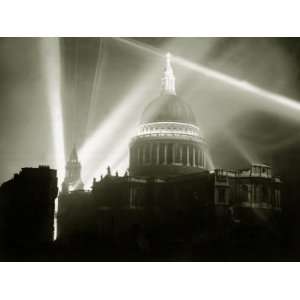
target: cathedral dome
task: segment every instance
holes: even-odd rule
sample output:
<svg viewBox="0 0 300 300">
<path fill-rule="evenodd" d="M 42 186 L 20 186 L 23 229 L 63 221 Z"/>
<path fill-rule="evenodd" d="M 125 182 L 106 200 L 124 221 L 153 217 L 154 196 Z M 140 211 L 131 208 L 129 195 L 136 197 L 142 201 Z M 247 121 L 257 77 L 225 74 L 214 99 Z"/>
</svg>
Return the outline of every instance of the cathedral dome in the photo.
<svg viewBox="0 0 300 300">
<path fill-rule="evenodd" d="M 207 168 L 206 159 L 207 146 L 205 141 L 202 137 L 193 112 L 189 105 L 183 101 L 176 95 L 175 82 L 176 81 L 170 61 L 170 54 L 167 54 L 165 66 L 161 82 L 161 89 L 160 96 L 154 99 L 143 111 L 137 133 L 132 139 L 130 145 L 130 153 L 129 157 L 130 161 L 130 174 L 134 176 L 149 176 L 153 177 L 160 176 L 173 176 L 185 174 L 191 174 L 201 172 Z"/>
<path fill-rule="evenodd" d="M 196 119 L 193 112 L 187 103 L 181 100 L 177 95 L 164 94 L 153 100 L 148 106 L 147 106 L 142 114 L 141 121 L 142 124 L 148 123 L 159 122 L 173 122 L 186 123 L 190 124 L 197 125 Z"/>
</svg>

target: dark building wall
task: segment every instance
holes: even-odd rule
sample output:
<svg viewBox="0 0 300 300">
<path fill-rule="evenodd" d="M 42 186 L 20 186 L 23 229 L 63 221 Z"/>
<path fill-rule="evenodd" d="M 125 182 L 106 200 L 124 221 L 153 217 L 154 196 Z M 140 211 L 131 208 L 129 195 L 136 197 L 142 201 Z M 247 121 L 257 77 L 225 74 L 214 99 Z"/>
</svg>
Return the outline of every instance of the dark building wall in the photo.
<svg viewBox="0 0 300 300">
<path fill-rule="evenodd" d="M 3 184 L 0 189 L 0 237 L 2 241 L 2 245 L 9 247 L 17 246 L 24 247 L 32 247 L 43 244 L 53 242 L 55 199 L 57 195 L 57 182 L 56 171 L 46 167 L 40 167 L 38 168 L 23 168 L 19 174 L 15 175 L 13 179 Z"/>
<path fill-rule="evenodd" d="M 299 144 L 289 149 L 281 149 L 274 153 L 273 159 L 273 163 L 275 167 L 275 171 L 282 179 L 282 206 L 283 224 L 284 236 L 289 252 L 291 259 L 299 260 L 300 256 L 300 237 L 299 233 L 300 223 L 299 213 L 300 209 L 300 179 L 299 175 L 300 165 L 300 146 Z"/>
<path fill-rule="evenodd" d="M 275 213 L 277 212 L 281 212 L 281 181 L 277 178 L 272 177 L 254 176 L 248 175 L 250 176 L 241 176 L 237 173 L 233 176 L 232 174 L 228 176 L 224 171 L 217 170 L 215 174 L 215 185 L 216 189 L 215 196 L 215 204 L 223 204 L 233 208 L 240 207 L 259 210 L 265 211 L 269 210 Z"/>
<path fill-rule="evenodd" d="M 107 176 L 102 180 L 94 184 L 93 189 L 92 196 L 97 206 L 97 219 L 99 238 L 108 238 L 109 236 L 114 239 L 118 239 L 123 235 L 128 235 L 133 226 L 141 223 L 144 217 L 144 209 L 147 204 L 147 195 L 145 181 L 142 179 L 134 180 L 130 177 L 123 177 Z"/>
<path fill-rule="evenodd" d="M 212 176 L 207 172 L 203 172 L 192 176 L 178 177 L 175 179 L 162 179 L 131 177 L 123 178 L 107 177 L 94 185 L 93 196 L 98 206 L 98 226 L 103 235 L 108 235 L 112 233 L 117 236 L 128 234 L 130 230 L 137 226 L 150 234 L 156 234 L 157 236 L 172 237 L 177 234 L 189 231 L 191 233 L 200 229 L 202 216 L 207 218 L 208 210 L 212 211 L 214 206 L 214 184 Z"/>
<path fill-rule="evenodd" d="M 236 243 L 241 244 L 245 241 L 251 245 L 257 242 L 269 241 L 266 237 L 272 239 L 271 231 L 277 234 L 278 228 L 273 224 L 279 224 L 278 217 L 281 211 L 274 200 L 276 191 L 280 190 L 280 183 L 270 177 L 266 178 L 241 176 L 237 173 L 216 171 L 214 172 L 202 171 L 197 173 L 168 177 L 149 177 L 127 176 L 122 177 L 107 175 L 98 182 L 94 181 L 92 192 L 77 192 L 69 193 L 60 197 L 59 232 L 63 231 L 59 238 L 67 240 L 72 236 L 75 241 L 83 242 L 85 236 L 91 237 L 102 249 L 106 247 L 110 251 L 118 249 L 131 254 L 133 244 L 136 249 L 156 249 L 157 253 L 165 251 L 164 255 L 168 255 L 168 249 L 175 251 L 185 245 L 194 245 L 201 252 L 202 247 L 214 248 L 213 243 L 231 244 Z M 254 190 L 254 194 L 250 194 L 250 190 Z M 259 241 L 258 236 L 263 237 Z"/>
<path fill-rule="evenodd" d="M 184 228 L 191 233 L 215 227 L 217 223 L 240 221 L 251 223 L 257 222 L 266 223 L 271 220 L 274 214 L 280 213 L 280 200 L 275 200 L 280 192 L 280 183 L 276 182 L 273 178 L 245 177 L 221 175 L 220 172 L 210 174 L 207 170 L 193 174 L 162 178 L 144 177 L 121 177 L 107 176 L 101 181 L 94 184 L 93 194 L 94 202 L 102 216 L 98 218 L 99 228 L 115 228 L 113 232 L 125 232 L 133 224 L 138 223 L 141 227 L 159 231 Z M 104 225 L 105 221 L 108 225 Z"/>
<path fill-rule="evenodd" d="M 58 227 L 58 241 L 62 241 L 68 243 L 78 243 L 76 244 L 84 243 L 85 240 L 91 239 L 95 239 L 96 223 L 95 217 L 97 208 L 93 201 L 93 198 L 90 192 L 88 192 L 81 190 L 71 192 L 63 193 L 59 194 L 58 209 L 57 221 Z"/>
</svg>

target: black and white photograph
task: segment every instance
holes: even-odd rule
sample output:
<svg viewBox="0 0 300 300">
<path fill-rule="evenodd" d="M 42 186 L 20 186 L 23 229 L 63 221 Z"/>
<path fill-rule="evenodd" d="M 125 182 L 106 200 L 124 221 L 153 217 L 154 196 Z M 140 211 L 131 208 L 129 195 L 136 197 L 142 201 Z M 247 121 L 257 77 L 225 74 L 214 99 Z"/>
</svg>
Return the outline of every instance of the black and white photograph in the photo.
<svg viewBox="0 0 300 300">
<path fill-rule="evenodd" d="M 0 39 L 1 89 L 1 187 L 0 192 L 1 260 L 94 261 L 281 261 L 299 260 L 300 240 L 298 229 L 300 154 L 299 148 L 300 78 L 300 38 L 100 38 L 4 38 Z"/>
<path fill-rule="evenodd" d="M 300 222 L 300 42 L 299 5 L 290 1 L 209 1 L 118 1 L 25 1 L 12 0 L 1 5 L 0 34 L 0 299 L 60 300 L 139 299 L 151 300 L 246 299 L 299 299 Z"/>
</svg>

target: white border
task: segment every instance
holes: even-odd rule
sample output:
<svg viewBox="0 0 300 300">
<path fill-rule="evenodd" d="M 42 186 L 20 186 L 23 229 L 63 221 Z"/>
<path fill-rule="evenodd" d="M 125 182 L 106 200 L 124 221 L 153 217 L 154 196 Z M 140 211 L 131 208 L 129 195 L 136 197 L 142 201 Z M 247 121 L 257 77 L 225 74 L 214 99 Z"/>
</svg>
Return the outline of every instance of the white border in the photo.
<svg viewBox="0 0 300 300">
<path fill-rule="evenodd" d="M 12 264 L 2 263 L 0 268 L 0 299 L 44 299 L 73 299 L 149 299 L 153 300 L 164 299 L 252 299 L 298 299 L 299 263 L 166 263 L 162 264 L 150 263 L 146 264 L 126 263 L 113 264 L 53 263 L 16 263 Z M 59 0 L 45 1 L 30 0 L 24 1 L 11 0 L 1 4 L 0 36 L 211 36 L 300 36 L 298 1 L 264 1 L 260 0 L 244 1 L 220 1 L 212 0 L 204 2 L 187 0 L 179 5 L 173 0 L 131 1 L 63 1 Z"/>
<path fill-rule="evenodd" d="M 300 36 L 298 1 L 287 0 L 283 1 L 241 0 L 228 0 L 224 1 L 212 0 L 208 1 L 198 0 L 186 0 L 182 2 L 171 0 L 154 0 L 150 1 L 136 0 L 109 0 L 104 1 L 96 0 L 75 1 L 67 0 L 48 0 L 44 1 L 32 0 L 23 1 L 12 0 L 1 3 L 0 36 L 121 36 L 125 37 L 132 36 Z"/>
<path fill-rule="evenodd" d="M 140 263 L 67 263 L 61 264 L 57 263 L 47 264 L 14 263 L 6 266 L 6 273 L 2 272 L 0 277 L 1 283 L 0 295 L 1 299 L 41 299 L 45 300 L 62 299 L 78 300 L 109 299 L 143 299 L 147 300 L 160 299 L 169 299 L 173 300 L 180 299 L 218 299 L 242 300 L 265 299 L 279 300 L 286 299 L 299 299 L 298 284 L 299 278 L 298 273 L 299 264 L 253 263 Z M 284 279 L 289 276 L 288 282 Z"/>
</svg>

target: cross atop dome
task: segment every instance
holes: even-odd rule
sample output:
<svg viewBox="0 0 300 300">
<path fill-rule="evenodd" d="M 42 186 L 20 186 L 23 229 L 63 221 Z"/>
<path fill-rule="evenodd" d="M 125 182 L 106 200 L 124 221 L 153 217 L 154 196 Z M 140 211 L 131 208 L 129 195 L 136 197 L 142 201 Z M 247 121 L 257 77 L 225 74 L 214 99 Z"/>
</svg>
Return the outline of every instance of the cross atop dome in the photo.
<svg viewBox="0 0 300 300">
<path fill-rule="evenodd" d="M 161 95 L 176 95 L 175 84 L 175 78 L 171 64 L 171 54 L 168 52 L 166 55 L 166 62 L 162 79 Z"/>
</svg>

